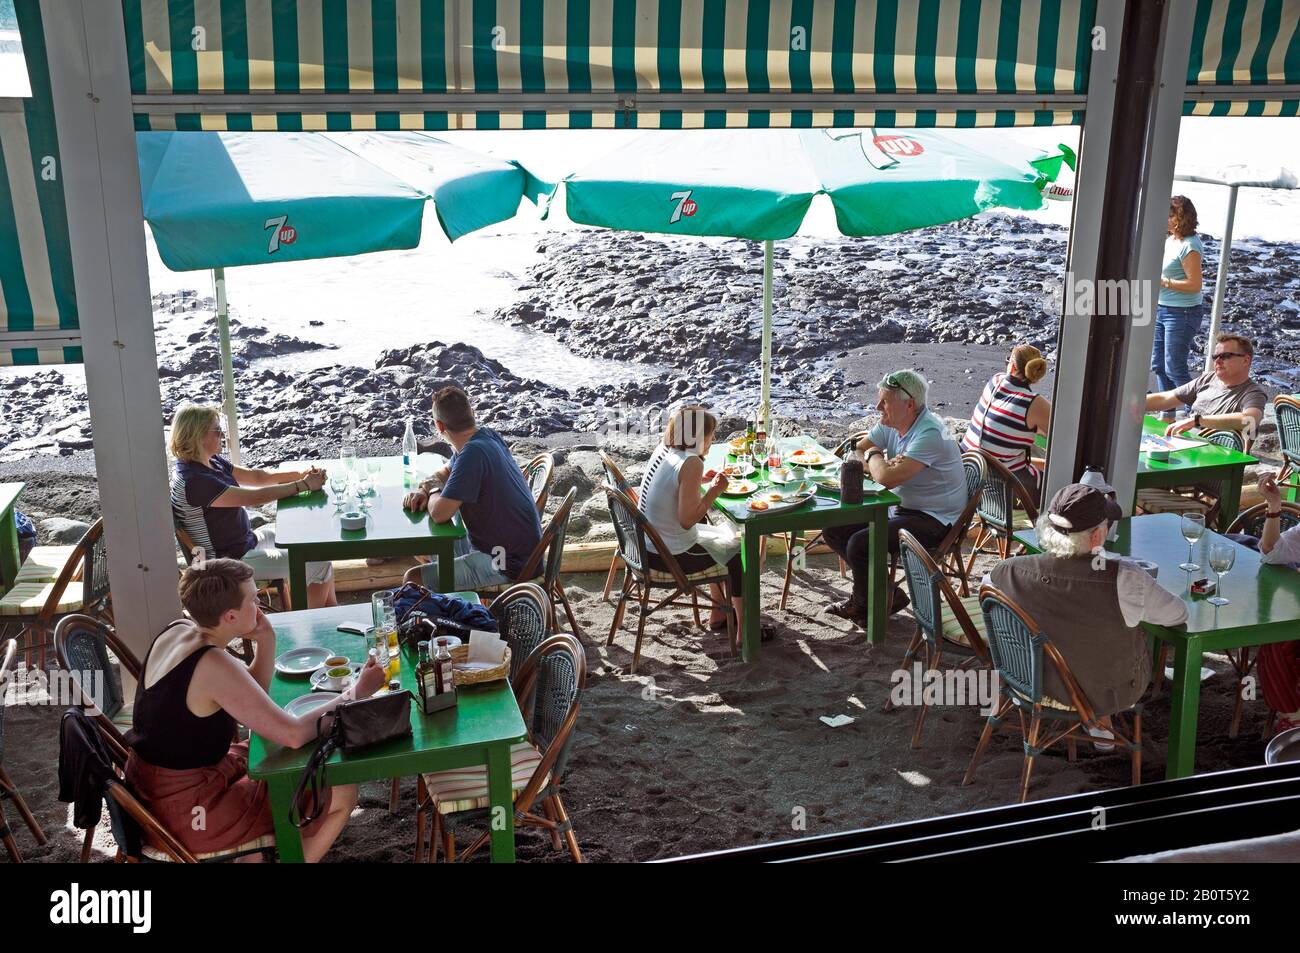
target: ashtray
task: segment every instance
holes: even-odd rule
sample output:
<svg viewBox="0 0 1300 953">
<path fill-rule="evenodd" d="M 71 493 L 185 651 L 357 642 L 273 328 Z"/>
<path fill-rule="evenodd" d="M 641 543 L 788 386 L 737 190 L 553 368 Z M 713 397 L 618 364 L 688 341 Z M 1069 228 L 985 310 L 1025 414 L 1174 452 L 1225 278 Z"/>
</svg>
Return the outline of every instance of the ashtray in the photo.
<svg viewBox="0 0 1300 953">
<path fill-rule="evenodd" d="M 1167 463 L 1170 461 L 1170 451 L 1157 449 L 1149 451 L 1148 458 L 1150 462 Z"/>
<path fill-rule="evenodd" d="M 343 529 L 352 530 L 364 530 L 366 527 L 366 522 L 367 518 L 365 513 L 358 511 L 349 511 L 341 514 L 340 519 L 341 525 Z"/>
</svg>

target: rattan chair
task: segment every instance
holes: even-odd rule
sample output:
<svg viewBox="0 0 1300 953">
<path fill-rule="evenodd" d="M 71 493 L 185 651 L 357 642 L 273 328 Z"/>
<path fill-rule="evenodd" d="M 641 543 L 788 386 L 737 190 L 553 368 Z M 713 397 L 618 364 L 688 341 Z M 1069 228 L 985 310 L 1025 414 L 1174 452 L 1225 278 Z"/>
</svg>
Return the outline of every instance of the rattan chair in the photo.
<svg viewBox="0 0 1300 953">
<path fill-rule="evenodd" d="M 1283 465 L 1278 475 L 1278 485 L 1293 492 L 1300 487 L 1300 398 L 1289 395 L 1277 395 L 1273 402 L 1276 418 L 1278 436 Z"/>
<path fill-rule="evenodd" d="M 556 635 L 541 643 L 526 659 L 518 674 L 516 690 L 528 729 L 528 741 L 515 746 L 511 754 L 515 825 L 540 827 L 549 832 L 555 849 L 562 849 L 561 836 L 576 863 L 584 860 L 559 790 L 580 710 L 586 671 L 585 653 L 580 643 L 570 635 Z M 420 775 L 417 781 L 417 822 L 415 860 L 436 860 L 439 845 L 448 862 L 458 859 L 455 837 L 458 828 L 468 824 L 483 826 L 492 820 L 485 765 Z M 459 856 L 463 861 L 487 843 L 491 835 L 484 830 Z"/>
<path fill-rule="evenodd" d="M 1223 493 L 1223 481 L 1219 480 L 1191 486 L 1167 488 L 1148 488 L 1137 491 L 1135 498 L 1136 507 L 1143 513 L 1204 513 L 1207 525 L 1214 525 L 1218 522 Z M 1245 449 L 1244 438 L 1240 432 L 1232 430 L 1212 430 L 1203 432 L 1200 436 L 1209 442 L 1241 452 Z"/>
<path fill-rule="evenodd" d="M 966 469 L 969 491 L 972 481 L 981 494 L 974 516 L 976 537 L 964 571 L 969 574 L 976 558 L 989 542 L 996 542 L 998 556 L 1002 559 L 1010 558 L 1014 532 L 1032 528 L 1038 517 L 1038 509 L 1025 487 L 1004 465 L 982 450 L 969 450 L 962 453 L 963 465 Z"/>
<path fill-rule="evenodd" d="M 47 838 L 25 800 L 3 768 L 4 744 L 4 727 L 6 708 L 5 700 L 9 683 L 13 676 L 13 668 L 18 649 L 17 640 L 10 639 L 0 644 L 0 839 L 4 844 L 13 863 L 23 863 L 23 858 L 13 833 L 7 822 L 3 808 L 6 801 L 11 801 L 33 836 L 38 846 L 45 846 Z"/>
<path fill-rule="evenodd" d="M 24 657 L 29 666 L 46 667 L 48 645 L 57 619 L 69 613 L 81 613 L 112 621 L 112 607 L 102 518 L 93 523 L 73 549 L 55 580 L 48 583 L 33 582 L 15 584 L 0 600 L 0 627 L 17 629 L 25 638 Z"/>
<path fill-rule="evenodd" d="M 511 648 L 511 683 L 516 686 L 518 673 L 524 662 L 533 651 L 552 634 L 552 606 L 543 589 L 534 583 L 518 583 L 501 592 L 491 603 L 489 610 L 498 623 L 501 636 Z"/>
<path fill-rule="evenodd" d="M 612 645 L 630 598 L 637 600 L 640 606 L 637 633 L 630 670 L 635 675 L 639 662 L 646 620 L 656 611 L 685 597 L 689 598 L 697 626 L 705 628 L 699 613 L 699 596 L 703 595 L 710 605 L 726 613 L 729 648 L 733 653 L 738 646 L 738 630 L 727 569 L 719 564 L 691 574 L 685 573 L 656 530 L 627 495 L 611 485 L 603 485 L 617 538 L 619 554 L 626 568 L 622 590 L 616 606 L 606 645 Z M 647 540 L 668 569 L 664 571 L 651 568 L 648 558 Z M 651 608 L 649 604 L 650 594 L 654 588 L 670 589 L 670 594 Z M 714 602 L 708 586 L 721 585 L 723 596 L 721 602 Z"/>
<path fill-rule="evenodd" d="M 639 497 L 638 490 L 630 485 L 621 470 L 610 456 L 603 449 L 599 451 L 607 484 L 615 487 L 625 494 L 634 505 L 639 503 Z M 610 566 L 602 595 L 602 600 L 608 602 L 621 559 L 616 549 L 612 557 Z"/>
<path fill-rule="evenodd" d="M 544 514 L 554 473 L 555 463 L 554 455 L 548 451 L 536 456 L 522 467 L 522 471 L 533 497 L 539 516 Z"/>
<path fill-rule="evenodd" d="M 291 609 L 288 590 L 287 579 L 273 579 L 255 580 L 259 601 L 265 610 L 274 612 L 269 598 L 273 591 L 279 599 L 279 607 L 282 612 Z M 187 565 L 191 565 L 196 557 L 202 552 L 189 533 L 177 522 L 174 526 L 174 534 L 179 548 Z"/>
<path fill-rule="evenodd" d="M 899 530 L 900 560 L 911 598 L 911 610 L 916 622 L 916 632 L 899 668 L 910 677 L 913 661 L 923 652 L 924 671 L 939 671 L 945 649 L 959 660 L 956 668 L 991 667 L 991 659 L 983 636 L 984 621 L 977 597 L 959 597 L 953 590 L 942 567 L 910 532 Z M 911 743 L 912 748 L 918 748 L 928 707 L 922 693 Z M 884 710 L 889 710 L 893 705 L 887 700 Z"/>
<path fill-rule="evenodd" d="M 1000 697 L 996 711 L 988 718 L 963 781 L 963 785 L 971 783 L 980 760 L 994 732 L 1013 708 L 1018 716 L 1018 728 L 1024 738 L 1024 759 L 1018 800 L 1023 803 L 1027 797 L 1034 761 L 1037 755 L 1063 741 L 1067 743 L 1070 761 L 1074 761 L 1076 742 L 1094 743 L 1087 729 L 1102 727 L 1061 653 L 1038 626 L 1019 606 L 996 588 L 982 585 L 979 595 L 992 660 L 999 677 Z M 1133 786 L 1141 783 L 1141 723 L 1142 707 L 1140 703 L 1124 712 L 1111 715 L 1115 745 L 1130 750 Z M 1053 666 L 1070 694 L 1068 700 L 1054 699 L 1044 693 L 1044 662 Z M 1131 720 L 1132 728 L 1127 730 L 1121 722 Z M 1052 723 L 1052 730 L 1044 729 L 1044 722 Z"/>
</svg>

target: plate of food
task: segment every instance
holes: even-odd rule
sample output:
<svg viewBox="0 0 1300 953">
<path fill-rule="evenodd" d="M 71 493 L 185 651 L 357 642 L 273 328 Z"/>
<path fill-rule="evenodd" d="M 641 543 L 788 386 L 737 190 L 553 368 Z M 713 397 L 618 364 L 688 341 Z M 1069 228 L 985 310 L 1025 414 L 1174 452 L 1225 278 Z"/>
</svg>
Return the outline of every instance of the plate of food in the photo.
<svg viewBox="0 0 1300 953">
<path fill-rule="evenodd" d="M 839 474 L 827 475 L 814 478 L 813 482 L 817 488 L 838 495 L 840 491 L 840 479 Z M 882 492 L 885 487 L 877 482 L 869 479 L 863 479 L 863 490 L 865 494 L 873 494 Z"/>
<path fill-rule="evenodd" d="M 749 503 L 750 510 L 758 512 L 765 511 L 776 511 L 792 508 L 801 504 L 809 499 L 813 494 L 813 489 L 808 485 L 802 483 L 795 487 L 779 490 L 767 490 L 754 494 Z"/>
<path fill-rule="evenodd" d="M 790 466 L 811 467 L 818 467 L 827 465 L 835 461 L 834 456 L 814 449 L 800 448 L 787 455 L 786 461 Z"/>
<path fill-rule="evenodd" d="M 723 495 L 732 496 L 747 496 L 753 493 L 758 489 L 757 484 L 752 481 L 744 479 L 733 479 L 728 482 L 727 488 L 722 491 Z"/>
<path fill-rule="evenodd" d="M 728 449 L 731 454 L 738 454 L 745 449 L 746 438 L 742 435 L 728 440 Z"/>
</svg>

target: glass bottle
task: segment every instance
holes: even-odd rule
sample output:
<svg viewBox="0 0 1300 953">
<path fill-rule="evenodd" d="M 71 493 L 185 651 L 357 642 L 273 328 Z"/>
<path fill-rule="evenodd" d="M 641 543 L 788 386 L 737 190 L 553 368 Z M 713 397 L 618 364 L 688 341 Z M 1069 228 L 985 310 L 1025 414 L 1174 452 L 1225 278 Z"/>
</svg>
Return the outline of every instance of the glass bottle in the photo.
<svg viewBox="0 0 1300 953">
<path fill-rule="evenodd" d="M 436 693 L 441 695 L 451 687 L 451 666 L 452 660 L 448 640 L 444 638 L 438 638 L 436 652 L 433 661 L 435 672 Z"/>
<path fill-rule="evenodd" d="M 427 705 L 429 701 L 436 693 L 433 664 L 430 655 L 430 645 L 428 641 L 420 641 L 418 645 L 418 660 L 416 668 L 416 678 L 417 688 L 422 705 Z"/>
</svg>

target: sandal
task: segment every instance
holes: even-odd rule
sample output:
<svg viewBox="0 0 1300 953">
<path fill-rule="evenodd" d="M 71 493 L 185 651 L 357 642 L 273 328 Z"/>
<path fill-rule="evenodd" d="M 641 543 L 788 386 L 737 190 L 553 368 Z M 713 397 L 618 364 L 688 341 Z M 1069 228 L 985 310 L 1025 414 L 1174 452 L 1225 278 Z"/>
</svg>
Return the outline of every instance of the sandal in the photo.
<svg viewBox="0 0 1300 953">
<path fill-rule="evenodd" d="M 723 620 L 715 622 L 711 620 L 708 624 L 709 631 L 714 632 L 725 632 L 728 626 L 728 620 L 724 618 Z"/>
<path fill-rule="evenodd" d="M 1089 735 L 1095 739 L 1109 739 L 1109 741 L 1103 740 L 1093 741 L 1093 745 L 1096 750 L 1100 752 L 1111 752 L 1115 750 L 1115 744 L 1113 743 L 1115 736 L 1112 731 L 1102 728 L 1089 726 L 1087 729 Z"/>
</svg>

